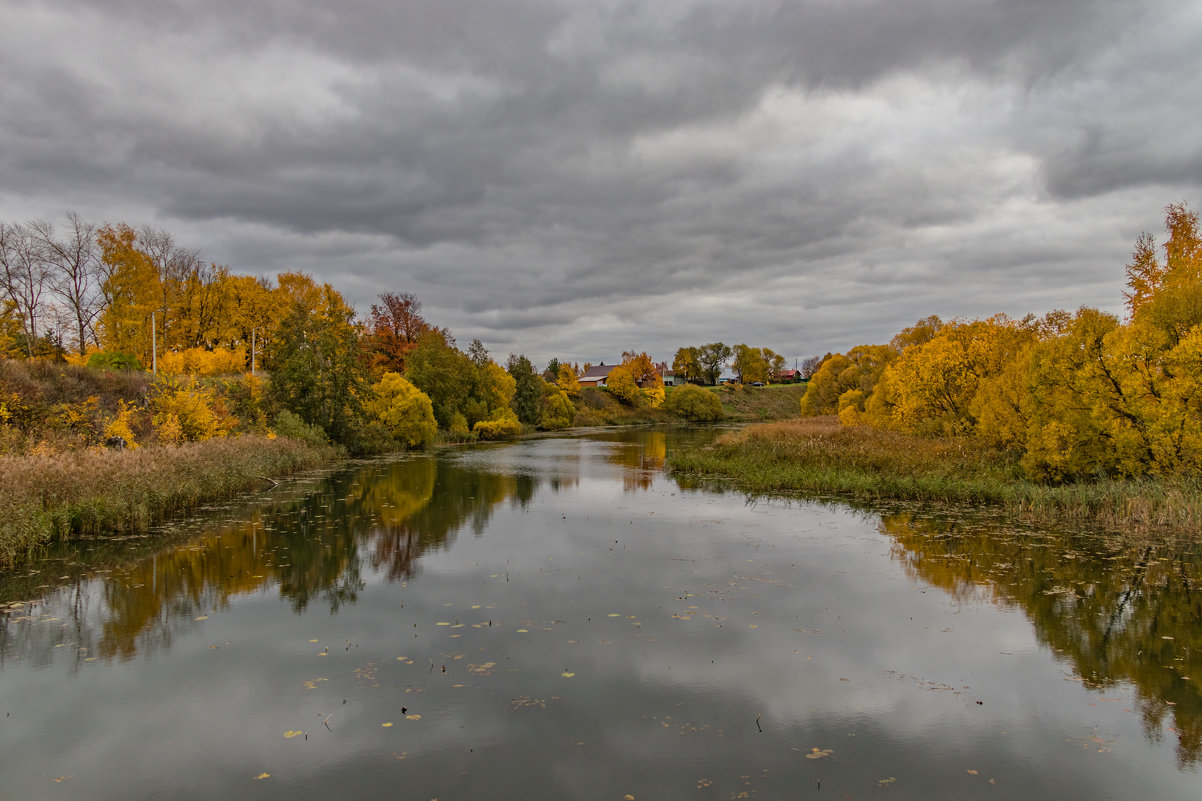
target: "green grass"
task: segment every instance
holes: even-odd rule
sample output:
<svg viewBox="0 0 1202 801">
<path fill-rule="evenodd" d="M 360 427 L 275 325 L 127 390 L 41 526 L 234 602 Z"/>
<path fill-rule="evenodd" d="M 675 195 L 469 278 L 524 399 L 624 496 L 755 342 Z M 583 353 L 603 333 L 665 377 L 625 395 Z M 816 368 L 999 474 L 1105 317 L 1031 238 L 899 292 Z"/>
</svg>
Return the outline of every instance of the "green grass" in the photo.
<svg viewBox="0 0 1202 801">
<path fill-rule="evenodd" d="M 1202 530 L 1202 482 L 1197 477 L 1174 479 L 1107 480 L 1058 486 L 1042 485 L 1025 478 L 1013 455 L 981 446 L 972 440 L 924 438 L 863 427 L 842 427 L 833 416 L 751 426 L 723 437 L 710 446 L 674 454 L 669 464 L 677 474 L 728 479 L 746 491 L 759 494 L 835 495 L 859 501 L 897 500 L 959 503 L 992 506 L 1043 519 L 1068 519 L 1134 532 L 1161 531 L 1188 532 Z"/>
<path fill-rule="evenodd" d="M 0 457 L 0 550 L 0 569 L 9 569 L 34 556 L 43 546 L 57 540 L 143 531 L 168 517 L 191 511 L 201 504 L 226 499 L 257 486 L 269 486 L 271 477 L 285 475 L 325 464 L 341 453 L 332 447 L 317 447 L 294 439 L 241 436 L 188 444 L 183 446 L 114 451 L 97 449 Z"/>
<path fill-rule="evenodd" d="M 752 422 L 760 422 L 796 418 L 799 413 L 800 401 L 806 390 L 806 384 L 782 384 L 762 387 L 725 385 L 708 389 L 719 396 L 728 420 Z"/>
</svg>

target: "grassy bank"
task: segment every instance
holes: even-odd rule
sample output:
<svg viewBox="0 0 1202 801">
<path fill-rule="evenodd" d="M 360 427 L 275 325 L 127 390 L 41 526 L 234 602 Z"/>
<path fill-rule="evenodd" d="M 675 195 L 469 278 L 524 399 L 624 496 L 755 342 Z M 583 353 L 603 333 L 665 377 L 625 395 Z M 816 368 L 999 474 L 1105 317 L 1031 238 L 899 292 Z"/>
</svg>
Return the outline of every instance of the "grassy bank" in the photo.
<svg viewBox="0 0 1202 801">
<path fill-rule="evenodd" d="M 783 384 L 760 387 L 745 385 L 725 385 L 708 389 L 719 396 L 728 419 L 734 421 L 759 422 L 794 418 L 798 415 L 800 400 L 806 390 L 806 384 Z"/>
<path fill-rule="evenodd" d="M 1050 519 L 1068 519 L 1132 531 L 1202 531 L 1202 482 L 1195 480 L 1109 480 L 1061 486 L 1040 485 L 1025 478 L 1011 455 L 981 447 L 971 440 L 929 439 L 862 427 L 842 427 L 833 416 L 757 425 L 723 436 L 711 447 L 675 454 L 669 462 L 675 472 L 732 480 L 740 489 L 759 494 L 837 495 L 861 501 L 898 500 L 949 502 L 997 506 L 1013 512 Z"/>
<path fill-rule="evenodd" d="M 244 436 L 192 443 L 177 447 L 157 447 L 124 451 L 88 450 L 1 457 L 0 484 L 5 490 L 0 498 L 0 568 L 8 569 L 33 556 L 41 546 L 58 539 L 143 531 L 167 517 L 187 512 L 204 503 L 226 499 L 253 488 L 270 486 L 270 479 L 322 465 L 340 454 L 333 447 L 317 447 L 294 439 Z"/>
<path fill-rule="evenodd" d="M 797 417 L 800 399 L 805 392 L 806 384 L 759 387 L 726 385 L 718 387 L 705 387 L 706 391 L 714 393 L 720 400 L 727 420 L 738 422 L 760 422 Z M 599 388 L 584 388 L 574 400 L 577 411 L 573 427 L 650 425 L 655 424 L 675 424 L 683 422 L 682 418 L 662 408 L 652 408 L 648 405 L 630 406 L 623 404 L 607 391 Z M 669 395 L 674 389 L 667 388 Z"/>
</svg>

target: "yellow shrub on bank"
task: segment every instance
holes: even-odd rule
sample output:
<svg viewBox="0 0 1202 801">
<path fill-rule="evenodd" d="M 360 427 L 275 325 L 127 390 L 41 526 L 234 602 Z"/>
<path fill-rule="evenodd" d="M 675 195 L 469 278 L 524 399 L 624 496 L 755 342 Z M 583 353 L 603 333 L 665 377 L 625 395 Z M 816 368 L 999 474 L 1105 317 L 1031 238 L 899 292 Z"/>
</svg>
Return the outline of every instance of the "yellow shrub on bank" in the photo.
<svg viewBox="0 0 1202 801">
<path fill-rule="evenodd" d="M 130 423 L 135 410 L 123 400 L 119 404 L 119 410 L 115 417 L 108 422 L 104 430 L 105 439 L 119 437 L 125 441 L 127 448 L 138 448 Z"/>
<path fill-rule="evenodd" d="M 504 439 L 516 436 L 522 432 L 522 426 L 516 414 L 509 407 L 493 412 L 496 416 L 492 419 L 477 422 L 473 427 L 473 432 L 482 440 L 495 440 Z"/>
<path fill-rule="evenodd" d="M 386 372 L 372 388 L 372 395 L 364 404 L 367 411 L 384 425 L 392 435 L 412 448 L 424 446 L 433 440 L 437 427 L 430 398 L 397 372 Z"/>
<path fill-rule="evenodd" d="M 200 441 L 229 434 L 237 423 L 229 414 L 222 399 L 218 397 L 213 388 L 204 386 L 193 380 L 185 380 L 167 378 L 157 383 L 152 401 L 153 420 L 158 438 L 166 442 Z"/>
<path fill-rule="evenodd" d="M 161 354 L 158 359 L 158 368 L 161 373 L 168 375 L 180 375 L 187 374 L 199 376 L 213 376 L 240 373 L 247 369 L 247 355 L 244 348 L 229 349 L 221 348 L 209 350 L 199 346 L 178 351 L 171 351 Z"/>
</svg>

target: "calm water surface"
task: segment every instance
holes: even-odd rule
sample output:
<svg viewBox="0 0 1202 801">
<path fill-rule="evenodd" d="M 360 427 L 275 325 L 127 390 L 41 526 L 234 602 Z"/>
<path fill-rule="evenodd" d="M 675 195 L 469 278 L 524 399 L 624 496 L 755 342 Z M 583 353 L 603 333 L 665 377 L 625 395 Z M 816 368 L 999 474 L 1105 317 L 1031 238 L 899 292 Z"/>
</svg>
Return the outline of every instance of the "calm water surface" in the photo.
<svg viewBox="0 0 1202 801">
<path fill-rule="evenodd" d="M 738 493 L 678 484 L 662 471 L 666 455 L 690 434 L 643 431 L 530 441 L 350 466 L 330 476 L 285 484 L 256 501 L 219 510 L 163 536 L 61 555 L 0 585 L 0 799 L 412 798 L 417 799 L 1189 799 L 1202 797 L 1202 708 L 1196 686 L 1202 679 L 1202 555 L 1190 544 L 1126 545 L 1097 534 L 1035 530 L 955 513 L 897 509 L 872 512 L 819 503 L 748 502 Z"/>
</svg>

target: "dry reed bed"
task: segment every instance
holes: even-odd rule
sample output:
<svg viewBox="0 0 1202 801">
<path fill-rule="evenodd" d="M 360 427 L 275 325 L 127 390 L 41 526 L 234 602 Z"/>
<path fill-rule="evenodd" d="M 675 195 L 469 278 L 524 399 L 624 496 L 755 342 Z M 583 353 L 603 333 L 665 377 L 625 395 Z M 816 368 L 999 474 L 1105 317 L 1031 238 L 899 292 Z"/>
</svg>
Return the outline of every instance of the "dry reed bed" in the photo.
<svg viewBox="0 0 1202 801">
<path fill-rule="evenodd" d="M 1080 521 L 1132 533 L 1155 531 L 1194 532 L 1202 530 L 1202 479 L 1191 477 L 1118 480 L 1102 478 L 1094 482 L 1049 486 L 1027 480 L 1014 457 L 967 439 L 932 439 L 863 427 L 841 427 L 835 417 L 819 417 L 751 426 L 721 437 L 710 447 L 678 454 L 671 459 L 672 469 L 682 473 L 728 478 L 752 493 L 795 493 L 840 495 L 859 500 L 909 500 L 979 504 L 1000 507 L 1034 517 Z"/>
<path fill-rule="evenodd" d="M 203 503 L 225 499 L 275 477 L 326 464 L 337 454 L 332 448 L 320 448 L 292 439 L 242 436 L 176 446 L 120 451 L 93 450 L 0 458 L 0 568 L 10 568 L 35 554 L 38 548 L 56 539 L 141 531 L 166 518 L 195 508 Z"/>
</svg>

